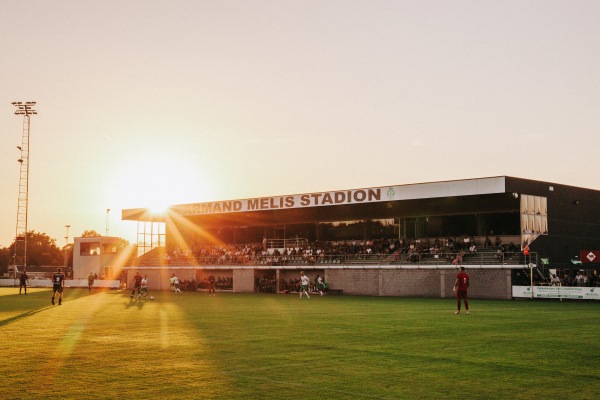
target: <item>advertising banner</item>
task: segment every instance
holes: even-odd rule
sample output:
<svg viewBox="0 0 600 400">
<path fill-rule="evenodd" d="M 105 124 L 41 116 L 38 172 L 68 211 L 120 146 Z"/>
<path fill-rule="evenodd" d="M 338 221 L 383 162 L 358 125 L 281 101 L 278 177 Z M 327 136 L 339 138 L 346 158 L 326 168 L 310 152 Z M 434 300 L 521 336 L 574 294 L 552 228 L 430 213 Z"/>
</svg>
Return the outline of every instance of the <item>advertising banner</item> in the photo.
<svg viewBox="0 0 600 400">
<path fill-rule="evenodd" d="M 590 287 L 572 287 L 550 286 L 534 286 L 532 291 L 532 287 L 528 286 L 512 286 L 512 298 L 546 298 L 592 300 L 600 300 L 600 288 Z"/>
<path fill-rule="evenodd" d="M 600 262 L 600 250 L 581 250 L 579 258 L 582 263 L 591 263 L 595 262 L 596 263 Z"/>
</svg>

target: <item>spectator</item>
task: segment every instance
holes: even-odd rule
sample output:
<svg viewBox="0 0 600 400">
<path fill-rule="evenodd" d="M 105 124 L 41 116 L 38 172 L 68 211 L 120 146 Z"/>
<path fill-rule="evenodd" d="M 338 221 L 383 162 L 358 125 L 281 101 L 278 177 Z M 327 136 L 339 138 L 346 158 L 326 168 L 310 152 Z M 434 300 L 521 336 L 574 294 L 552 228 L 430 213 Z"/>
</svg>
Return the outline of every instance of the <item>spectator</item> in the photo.
<svg viewBox="0 0 600 400">
<path fill-rule="evenodd" d="M 477 248 L 475 243 L 473 242 L 471 242 L 469 249 L 469 253 L 472 254 L 478 253 L 477 252 Z"/>
<path fill-rule="evenodd" d="M 486 235 L 484 242 L 484 248 L 490 247 L 492 246 L 492 242 L 490 238 Z"/>
<path fill-rule="evenodd" d="M 496 253 L 496 257 L 499 262 L 502 263 L 504 262 L 504 255 L 503 250 L 500 246 L 497 251 Z"/>
<path fill-rule="evenodd" d="M 578 288 L 579 287 L 583 286 L 584 280 L 584 279 L 580 272 L 577 272 L 577 274 L 575 278 L 575 284 Z"/>
</svg>

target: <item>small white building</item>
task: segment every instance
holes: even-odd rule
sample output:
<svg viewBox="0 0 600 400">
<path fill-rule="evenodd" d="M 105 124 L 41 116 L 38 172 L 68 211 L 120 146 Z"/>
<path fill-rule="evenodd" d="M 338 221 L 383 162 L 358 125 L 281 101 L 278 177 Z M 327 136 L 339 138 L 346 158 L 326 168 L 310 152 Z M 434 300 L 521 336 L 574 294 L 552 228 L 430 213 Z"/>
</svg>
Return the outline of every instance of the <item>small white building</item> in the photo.
<svg viewBox="0 0 600 400">
<path fill-rule="evenodd" d="M 73 258 L 73 279 L 83 279 L 88 277 L 91 272 L 100 276 L 104 275 L 108 278 L 114 279 L 116 274 L 122 265 L 118 265 L 120 252 L 121 238 L 117 237 L 99 236 L 94 237 L 78 237 L 74 238 Z"/>
</svg>

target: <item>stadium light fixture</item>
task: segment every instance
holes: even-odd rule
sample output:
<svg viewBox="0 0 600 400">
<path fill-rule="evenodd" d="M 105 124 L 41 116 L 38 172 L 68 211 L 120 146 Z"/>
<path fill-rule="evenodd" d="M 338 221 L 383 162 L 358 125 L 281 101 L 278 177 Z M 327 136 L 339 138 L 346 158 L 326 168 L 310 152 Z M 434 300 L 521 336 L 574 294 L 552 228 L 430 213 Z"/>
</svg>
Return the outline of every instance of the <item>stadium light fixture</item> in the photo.
<svg viewBox="0 0 600 400">
<path fill-rule="evenodd" d="M 36 104 L 36 102 L 12 102 L 12 106 L 13 105 L 18 108 L 15 111 L 15 115 L 36 115 L 37 111 L 33 108 Z"/>
</svg>

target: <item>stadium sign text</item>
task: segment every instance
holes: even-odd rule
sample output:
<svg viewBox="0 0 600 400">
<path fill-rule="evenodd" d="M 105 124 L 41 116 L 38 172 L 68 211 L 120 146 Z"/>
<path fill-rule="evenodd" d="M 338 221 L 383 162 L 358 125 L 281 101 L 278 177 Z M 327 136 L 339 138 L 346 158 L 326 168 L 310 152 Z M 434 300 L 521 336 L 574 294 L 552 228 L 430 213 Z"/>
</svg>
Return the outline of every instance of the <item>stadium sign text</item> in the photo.
<svg viewBox="0 0 600 400">
<path fill-rule="evenodd" d="M 249 199 L 209 202 L 177 206 L 172 207 L 185 216 L 208 214 L 216 214 L 232 212 L 240 212 L 299 208 L 336 205 L 366 203 L 385 201 L 393 200 L 394 188 L 371 188 L 369 189 L 363 189 L 339 191 L 294 195 L 269 197 Z M 381 194 L 383 192 L 387 193 L 385 197 Z"/>
</svg>

